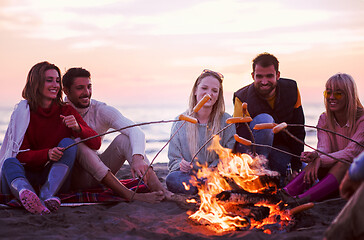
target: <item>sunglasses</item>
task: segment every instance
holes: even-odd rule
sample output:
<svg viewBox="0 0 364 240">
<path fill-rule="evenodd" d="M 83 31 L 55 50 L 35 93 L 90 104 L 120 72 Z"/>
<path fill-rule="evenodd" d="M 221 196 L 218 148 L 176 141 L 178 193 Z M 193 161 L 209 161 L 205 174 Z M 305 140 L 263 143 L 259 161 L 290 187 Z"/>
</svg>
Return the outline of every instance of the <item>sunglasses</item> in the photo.
<svg viewBox="0 0 364 240">
<path fill-rule="evenodd" d="M 210 73 L 214 75 L 217 75 L 221 80 L 222 82 L 224 79 L 224 77 L 221 73 L 213 71 L 208 69 L 204 69 L 201 74 L 201 75 L 206 73 Z"/>
<path fill-rule="evenodd" d="M 342 99 L 343 95 L 344 95 L 344 93 L 340 91 L 336 91 L 332 92 L 331 90 L 326 90 L 322 93 L 324 93 L 324 97 L 327 99 L 329 99 L 332 94 L 333 94 L 334 98 L 337 100 L 338 100 Z"/>
</svg>

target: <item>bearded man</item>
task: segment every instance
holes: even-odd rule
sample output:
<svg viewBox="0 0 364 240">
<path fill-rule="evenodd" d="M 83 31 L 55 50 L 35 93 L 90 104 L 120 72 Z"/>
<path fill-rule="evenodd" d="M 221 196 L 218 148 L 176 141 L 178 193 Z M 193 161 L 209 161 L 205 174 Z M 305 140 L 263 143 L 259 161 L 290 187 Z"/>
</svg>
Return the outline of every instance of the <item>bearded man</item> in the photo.
<svg viewBox="0 0 364 240">
<path fill-rule="evenodd" d="M 251 74 L 254 82 L 242 88 L 234 93 L 234 117 L 242 116 L 242 103 L 246 102 L 248 105 L 248 111 L 253 120 L 249 125 L 253 133 L 255 143 L 267 145 L 292 153 L 299 156 L 304 148 L 303 144 L 299 143 L 283 132 L 274 135 L 271 129 L 261 130 L 253 130 L 255 125 L 261 123 L 278 123 L 285 122 L 288 124 L 304 124 L 304 115 L 301 103 L 301 98 L 296 81 L 290 79 L 280 78 L 279 65 L 278 59 L 274 55 L 267 53 L 262 53 L 252 60 L 253 71 Z M 286 175 L 287 166 L 291 166 L 294 172 L 298 172 L 302 166 L 300 159 L 267 147 L 257 147 L 256 152 L 260 155 L 264 155 L 269 161 L 269 169 L 277 171 L 281 174 L 281 181 L 280 185 L 283 185 Z M 236 124 L 236 130 L 238 135 L 244 138 L 252 140 L 249 130 L 245 124 Z M 305 134 L 304 127 L 288 127 L 287 130 L 304 142 Z M 236 142 L 234 149 L 235 152 L 246 153 L 252 152 L 251 148 Z"/>
</svg>

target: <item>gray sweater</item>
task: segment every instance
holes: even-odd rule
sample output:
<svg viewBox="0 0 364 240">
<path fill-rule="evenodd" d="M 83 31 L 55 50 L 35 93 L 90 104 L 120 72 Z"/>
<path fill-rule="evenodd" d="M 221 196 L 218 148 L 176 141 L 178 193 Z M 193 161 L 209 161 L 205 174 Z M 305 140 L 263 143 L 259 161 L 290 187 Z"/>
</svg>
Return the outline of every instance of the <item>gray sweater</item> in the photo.
<svg viewBox="0 0 364 240">
<path fill-rule="evenodd" d="M 168 167 L 170 172 L 181 170 L 179 165 L 182 159 L 190 162 L 193 156 L 190 151 L 188 143 L 189 139 L 186 132 L 186 125 L 189 123 L 186 123 L 177 133 L 171 141 L 169 145 L 168 156 L 169 160 Z M 221 133 L 220 136 L 221 137 L 220 144 L 225 148 L 232 149 L 235 142 L 234 138 L 235 130 L 235 126 L 231 126 Z M 197 156 L 198 162 L 201 164 L 207 163 L 209 167 L 216 166 L 219 160 L 218 155 L 215 153 L 212 154 L 212 159 L 206 159 L 207 157 L 206 150 L 210 144 L 209 142 L 204 148 Z M 206 132 L 207 128 L 207 124 L 201 124 L 197 123 L 198 131 L 198 137 L 199 139 L 197 149 L 198 149 L 207 141 Z M 225 112 L 221 120 L 221 128 L 226 127 L 226 120 L 232 116 Z M 183 124 L 183 121 L 180 121 L 173 124 L 171 132 L 171 136 L 175 133 L 178 128 Z M 197 169 L 197 167 L 194 163 L 194 168 Z"/>
</svg>

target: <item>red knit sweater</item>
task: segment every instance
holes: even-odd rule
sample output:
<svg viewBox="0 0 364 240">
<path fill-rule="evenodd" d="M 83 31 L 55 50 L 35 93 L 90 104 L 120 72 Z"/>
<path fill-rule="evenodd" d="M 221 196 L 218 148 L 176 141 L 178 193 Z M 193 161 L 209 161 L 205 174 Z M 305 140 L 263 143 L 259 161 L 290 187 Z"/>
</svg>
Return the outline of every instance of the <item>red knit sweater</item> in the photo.
<svg viewBox="0 0 364 240">
<path fill-rule="evenodd" d="M 82 139 L 92 136 L 97 135 L 97 133 L 89 127 L 75 109 L 68 105 L 59 106 L 58 104 L 52 104 L 51 108 L 46 109 L 38 107 L 37 111 L 30 111 L 30 121 L 20 150 L 30 149 L 30 151 L 22 152 L 17 155 L 17 159 L 22 163 L 26 163 L 26 166 L 38 168 L 44 166 L 48 160 L 48 153 L 49 149 L 56 147 L 63 138 L 72 137 L 76 138 L 79 137 Z M 67 127 L 64 123 L 60 115 L 68 116 L 69 115 L 74 115 L 82 131 L 78 133 Z M 100 148 L 101 144 L 101 138 L 97 137 L 85 142 L 86 145 L 92 149 L 96 150 Z"/>
</svg>

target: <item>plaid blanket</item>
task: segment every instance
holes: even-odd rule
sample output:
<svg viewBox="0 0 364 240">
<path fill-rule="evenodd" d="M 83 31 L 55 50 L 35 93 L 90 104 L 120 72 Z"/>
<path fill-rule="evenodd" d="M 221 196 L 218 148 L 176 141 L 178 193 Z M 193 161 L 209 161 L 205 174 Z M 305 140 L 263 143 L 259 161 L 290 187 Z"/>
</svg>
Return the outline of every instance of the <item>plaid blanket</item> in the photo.
<svg viewBox="0 0 364 240">
<path fill-rule="evenodd" d="M 90 189 L 86 191 L 76 192 L 72 192 L 65 194 L 59 194 L 57 195 L 61 200 L 62 203 L 101 203 L 127 201 L 127 200 L 117 195 L 109 188 L 103 187 L 99 187 L 101 188 Z M 13 195 L 9 194 L 0 194 L 0 204 L 5 204 L 9 206 L 16 207 L 20 207 L 21 205 L 19 201 L 15 199 Z M 124 180 L 120 180 L 121 183 L 126 186 L 129 190 L 135 191 L 137 185 L 139 180 L 137 179 L 126 179 Z M 148 187 L 144 183 L 140 183 L 137 193 L 149 192 Z"/>
</svg>

